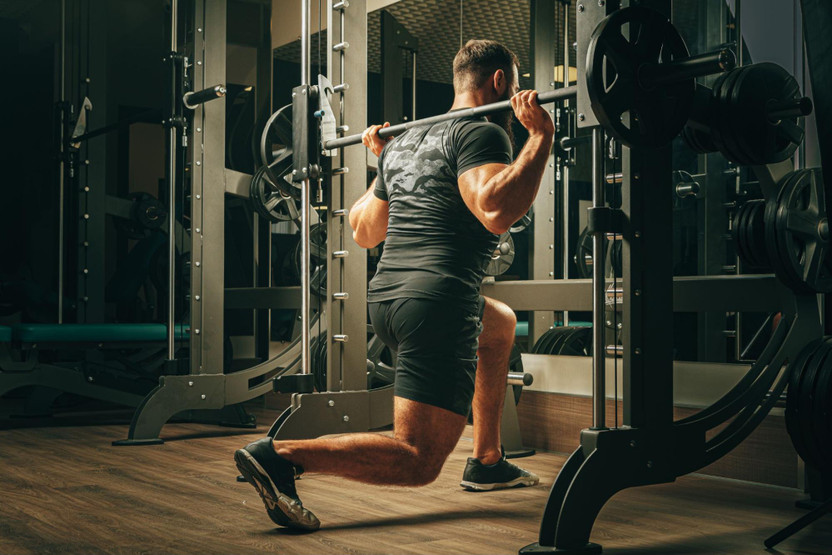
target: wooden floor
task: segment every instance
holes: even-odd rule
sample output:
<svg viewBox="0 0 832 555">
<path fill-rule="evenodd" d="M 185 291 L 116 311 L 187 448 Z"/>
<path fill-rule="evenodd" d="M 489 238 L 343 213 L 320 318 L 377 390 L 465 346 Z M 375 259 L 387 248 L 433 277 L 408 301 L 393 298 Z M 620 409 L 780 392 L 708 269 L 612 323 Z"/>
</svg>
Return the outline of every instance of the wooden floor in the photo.
<svg viewBox="0 0 832 555">
<path fill-rule="evenodd" d="M 297 484 L 302 500 L 323 522 L 317 533 L 296 533 L 273 526 L 252 486 L 236 482 L 232 453 L 237 448 L 262 435 L 276 413 L 260 413 L 261 428 L 254 433 L 190 424 L 170 424 L 163 430 L 164 446 L 112 447 L 109 442 L 126 436 L 125 424 L 34 427 L 0 430 L 0 553 L 5 555 L 31 553 L 191 553 L 206 554 L 261 553 L 420 553 L 512 553 L 537 539 L 538 523 L 550 486 L 566 457 L 545 453 L 521 460 L 521 465 L 541 475 L 541 484 L 533 488 L 483 493 L 464 492 L 458 485 L 466 458 L 473 451 L 469 428 L 435 483 L 423 488 L 370 487 L 324 476 L 306 476 Z M 672 484 L 625 491 L 613 498 L 600 514 L 592 537 L 609 554 L 750 554 L 763 552 L 762 539 L 804 513 L 792 505 L 799 494 L 792 490 L 692 476 Z M 827 516 L 780 546 L 780 553 L 832 554 L 832 516 Z"/>
</svg>

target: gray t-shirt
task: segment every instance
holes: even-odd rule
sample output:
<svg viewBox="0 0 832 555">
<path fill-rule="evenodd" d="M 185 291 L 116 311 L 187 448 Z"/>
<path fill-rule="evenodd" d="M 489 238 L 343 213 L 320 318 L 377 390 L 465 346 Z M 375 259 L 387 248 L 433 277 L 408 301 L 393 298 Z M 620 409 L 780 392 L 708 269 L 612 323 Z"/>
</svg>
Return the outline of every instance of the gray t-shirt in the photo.
<svg viewBox="0 0 832 555">
<path fill-rule="evenodd" d="M 468 209 L 460 195 L 457 179 L 465 171 L 487 163 L 511 164 L 512 150 L 508 136 L 502 128 L 481 118 L 465 118 L 409 129 L 386 145 L 379 158 L 375 196 L 389 202 L 389 216 L 386 240 L 377 271 L 369 286 L 368 302 L 378 302 L 401 298 L 419 298 L 461 303 L 476 310 L 480 285 L 498 237 L 487 230 Z"/>
</svg>

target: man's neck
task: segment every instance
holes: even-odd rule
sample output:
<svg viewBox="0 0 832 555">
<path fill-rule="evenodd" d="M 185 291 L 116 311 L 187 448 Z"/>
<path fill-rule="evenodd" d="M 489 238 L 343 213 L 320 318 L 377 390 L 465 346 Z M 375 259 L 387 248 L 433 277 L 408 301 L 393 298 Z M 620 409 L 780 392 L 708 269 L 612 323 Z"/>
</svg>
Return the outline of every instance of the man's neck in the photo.
<svg viewBox="0 0 832 555">
<path fill-rule="evenodd" d="M 451 110 L 455 110 L 480 106 L 489 103 L 485 96 L 481 91 L 477 90 L 478 91 L 468 91 L 461 93 L 455 95 Z"/>
</svg>

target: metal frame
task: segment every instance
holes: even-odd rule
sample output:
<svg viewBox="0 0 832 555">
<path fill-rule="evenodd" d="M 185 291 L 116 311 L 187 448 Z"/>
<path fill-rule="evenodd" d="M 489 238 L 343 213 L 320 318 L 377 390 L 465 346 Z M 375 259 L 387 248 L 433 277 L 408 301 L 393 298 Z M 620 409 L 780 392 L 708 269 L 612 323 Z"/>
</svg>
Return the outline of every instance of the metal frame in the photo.
<svg viewBox="0 0 832 555">
<path fill-rule="evenodd" d="M 549 156 L 544 173 L 541 180 L 540 191 L 533 204 L 534 217 L 532 222 L 529 249 L 529 277 L 534 280 L 546 280 L 555 278 L 556 257 L 555 252 L 555 189 L 556 183 L 555 156 L 553 151 Z M 532 61 L 532 72 L 533 88 L 541 92 L 555 89 L 554 68 L 556 64 L 555 51 L 557 28 L 555 21 L 559 0 L 532 0 L 530 6 L 530 57 Z M 554 312 L 538 311 L 530 312 L 528 338 L 530 346 L 555 323 Z M 551 117 L 557 108 L 554 104 L 548 110 Z"/>
<path fill-rule="evenodd" d="M 788 373 L 782 371 L 784 364 L 821 331 L 817 295 L 796 295 L 770 276 L 701 278 L 673 280 L 672 258 L 650 254 L 672 252 L 672 219 L 671 152 L 669 146 L 653 149 L 623 149 L 622 169 L 624 374 L 623 379 L 624 428 L 606 429 L 603 406 L 605 400 L 603 350 L 596 347 L 593 353 L 593 428 L 582 431 L 580 444 L 561 469 L 554 484 L 542 518 L 538 542 L 522 548 L 521 553 L 601 553 L 600 546 L 589 541 L 595 519 L 605 502 L 620 490 L 635 486 L 668 482 L 717 460 L 746 438 L 775 405 L 787 383 Z M 759 310 L 769 301 L 785 314 L 768 346 L 739 383 L 712 405 L 689 418 L 673 422 L 673 352 L 672 313 L 674 308 L 701 311 L 715 306 L 728 311 L 732 305 Z M 579 127 L 593 127 L 593 209 L 602 205 L 604 175 L 598 155 L 604 146 L 589 104 L 582 65 L 590 35 L 599 21 L 618 8 L 618 2 L 580 3 L 577 7 L 579 55 L 577 104 Z M 603 272 L 594 272 L 593 281 L 568 286 L 592 293 L 595 321 L 599 318 L 598 296 L 602 300 L 605 286 Z M 755 168 L 767 197 L 783 170 L 782 166 Z M 769 294 L 761 297 L 734 296 L 737 285 L 769 288 Z M 645 0 L 638 2 L 670 16 L 671 0 Z M 602 265 L 601 234 L 595 231 L 594 268 Z M 523 289 L 523 296 L 541 293 L 542 284 Z M 593 329 L 596 345 L 603 338 L 597 322 Z M 513 287 L 501 285 L 507 293 Z"/>
</svg>

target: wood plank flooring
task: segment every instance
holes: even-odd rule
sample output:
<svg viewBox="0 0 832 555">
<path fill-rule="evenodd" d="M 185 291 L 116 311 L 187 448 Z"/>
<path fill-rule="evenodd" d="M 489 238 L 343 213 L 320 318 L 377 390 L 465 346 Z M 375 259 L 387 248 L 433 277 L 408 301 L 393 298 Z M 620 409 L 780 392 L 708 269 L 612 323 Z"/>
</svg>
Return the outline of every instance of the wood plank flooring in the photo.
<svg viewBox="0 0 832 555">
<path fill-rule="evenodd" d="M 464 492 L 458 485 L 466 459 L 473 449 L 468 429 L 436 482 L 424 488 L 373 487 L 318 475 L 305 476 L 297 485 L 303 501 L 322 520 L 322 529 L 315 533 L 296 533 L 272 526 L 253 487 L 236 482 L 232 453 L 237 448 L 264 434 L 277 412 L 258 413 L 259 429 L 253 433 L 193 424 L 170 424 L 163 429 L 164 446 L 112 447 L 109 442 L 126 436 L 125 424 L 30 427 L 0 430 L 0 551 L 1 555 L 63 553 L 196 553 L 203 554 L 268 553 L 295 554 L 318 553 L 374 554 L 379 553 L 457 554 L 512 553 L 537 539 L 539 520 L 551 483 L 566 457 L 545 452 L 519 462 L 541 476 L 541 484 L 533 488 L 483 493 Z M 620 493 L 607 504 L 596 523 L 592 537 L 609 554 L 747 554 L 764 552 L 761 540 L 804 513 L 792 505 L 800 495 L 796 490 L 755 485 L 692 475 L 673 484 L 634 489 Z M 832 554 L 832 516 L 827 516 L 780 546 L 780 554 Z"/>
</svg>

